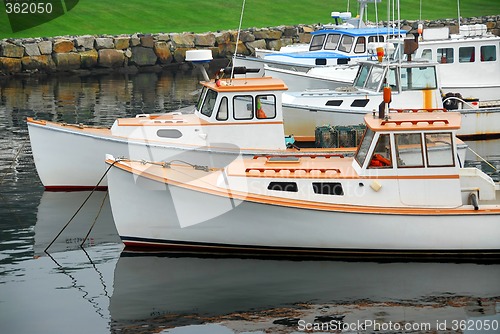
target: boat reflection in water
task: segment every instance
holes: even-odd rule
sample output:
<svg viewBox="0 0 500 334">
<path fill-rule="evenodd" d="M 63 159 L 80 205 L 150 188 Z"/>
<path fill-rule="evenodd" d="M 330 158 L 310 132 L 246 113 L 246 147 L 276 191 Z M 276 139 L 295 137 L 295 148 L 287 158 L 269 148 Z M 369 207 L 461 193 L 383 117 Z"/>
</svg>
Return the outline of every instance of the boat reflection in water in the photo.
<svg viewBox="0 0 500 334">
<path fill-rule="evenodd" d="M 282 329 L 297 330 L 297 320 L 308 316 L 296 313 L 301 309 L 314 313 L 311 322 L 320 316 L 332 318 L 341 316 L 345 321 L 357 321 L 362 316 L 368 319 L 374 319 L 380 310 L 387 312 L 386 321 L 410 321 L 433 319 L 432 324 L 441 319 L 479 319 L 483 316 L 500 322 L 500 304 L 498 298 L 500 294 L 500 265 L 487 265 L 471 263 L 388 263 L 260 258 L 235 258 L 195 254 L 165 253 L 157 254 L 141 253 L 125 250 L 117 262 L 114 278 L 114 291 L 110 301 L 110 313 L 115 329 L 125 330 L 140 323 L 166 328 L 200 324 L 211 324 L 236 320 L 250 320 L 254 324 L 271 324 L 275 318 L 293 322 Z M 275 321 L 273 326 L 280 326 L 280 321 Z"/>
<path fill-rule="evenodd" d="M 38 207 L 37 220 L 35 227 L 35 240 L 34 251 L 35 255 L 41 255 L 44 251 L 69 221 L 68 225 L 50 247 L 48 251 L 52 253 L 56 252 L 73 250 L 79 248 L 80 244 L 86 247 L 106 243 L 115 243 L 120 242 L 114 223 L 111 212 L 109 198 L 106 192 L 100 191 L 92 192 L 88 191 L 68 192 L 55 192 L 45 191 L 42 196 Z M 90 234 L 86 240 L 85 237 L 90 230 Z"/>
</svg>

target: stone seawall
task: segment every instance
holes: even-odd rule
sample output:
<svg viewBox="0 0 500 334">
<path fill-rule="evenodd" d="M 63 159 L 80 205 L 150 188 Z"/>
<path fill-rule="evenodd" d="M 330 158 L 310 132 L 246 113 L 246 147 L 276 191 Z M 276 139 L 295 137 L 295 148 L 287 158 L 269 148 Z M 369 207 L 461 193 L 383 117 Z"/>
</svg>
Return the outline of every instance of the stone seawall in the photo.
<svg viewBox="0 0 500 334">
<path fill-rule="evenodd" d="M 236 49 L 239 54 L 251 55 L 256 48 L 279 50 L 282 46 L 298 43 L 308 43 L 311 37 L 310 32 L 320 29 L 319 25 L 282 26 L 267 28 L 253 28 L 242 31 L 236 48 L 237 32 L 231 31 L 198 34 L 190 33 L 174 33 L 140 34 L 112 36 L 108 35 L 94 36 L 65 36 L 46 38 L 5 39 L 0 41 L 0 75 L 35 74 L 47 74 L 65 72 L 88 74 L 114 71 L 132 73 L 143 71 L 159 71 L 166 67 L 182 64 L 185 60 L 186 51 L 192 49 L 211 49 L 214 59 L 230 57 Z M 486 24 L 489 32 L 500 36 L 500 15 L 462 19 L 462 24 Z M 450 33 L 458 33 L 457 19 L 444 19 L 446 20 L 424 21 L 424 27 L 450 26 Z M 403 20 L 401 27 L 411 33 L 416 31 L 419 22 Z"/>
</svg>

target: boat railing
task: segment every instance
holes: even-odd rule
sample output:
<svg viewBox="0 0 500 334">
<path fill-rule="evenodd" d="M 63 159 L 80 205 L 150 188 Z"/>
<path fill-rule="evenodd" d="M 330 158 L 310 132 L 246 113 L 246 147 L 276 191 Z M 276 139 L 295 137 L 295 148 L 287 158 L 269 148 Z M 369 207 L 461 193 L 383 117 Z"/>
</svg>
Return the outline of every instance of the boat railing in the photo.
<svg viewBox="0 0 500 334">
<path fill-rule="evenodd" d="M 443 108 L 406 108 L 400 109 L 394 108 L 390 108 L 389 111 L 390 112 L 404 113 L 421 112 L 447 112 L 447 109 Z"/>
<path fill-rule="evenodd" d="M 448 125 L 449 124 L 449 120 L 445 119 L 428 119 L 408 120 L 400 120 L 386 119 L 388 120 L 383 120 L 381 121 L 381 125 L 394 124 L 398 126 L 405 124 L 411 125 L 415 126 L 423 123 L 427 123 L 427 124 L 432 126 L 436 123 Z"/>
<path fill-rule="evenodd" d="M 249 167 L 251 168 L 246 168 L 245 173 L 251 176 L 274 176 L 291 177 L 295 176 L 300 177 L 325 177 L 334 175 L 338 175 L 342 172 L 337 168 L 301 168 L 303 167 L 295 168 L 277 168 L 255 167 Z"/>
<path fill-rule="evenodd" d="M 301 158 L 306 158 L 315 159 L 320 158 L 329 159 L 333 157 L 338 158 L 345 158 L 344 154 L 338 153 L 333 153 L 329 154 L 308 154 L 286 155 L 268 155 L 264 154 L 260 155 L 254 155 L 253 158 L 255 160 L 265 158 L 267 163 L 271 163 L 288 162 L 286 163 L 295 162 L 299 162 Z"/>
</svg>

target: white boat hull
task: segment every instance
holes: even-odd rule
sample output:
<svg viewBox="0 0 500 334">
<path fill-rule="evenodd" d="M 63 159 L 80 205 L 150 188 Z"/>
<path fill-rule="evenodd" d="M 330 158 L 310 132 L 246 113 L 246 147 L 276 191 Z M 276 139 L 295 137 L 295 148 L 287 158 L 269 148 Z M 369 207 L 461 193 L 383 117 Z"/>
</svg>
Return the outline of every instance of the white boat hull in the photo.
<svg viewBox="0 0 500 334">
<path fill-rule="evenodd" d="M 156 181 L 116 168 L 111 168 L 108 178 L 111 204 L 118 233 L 127 246 L 140 246 L 211 249 L 229 249 L 246 251 L 313 252 L 335 252 L 416 253 L 443 252 L 458 253 L 477 252 L 486 253 L 500 251 L 500 223 L 496 214 L 441 214 L 422 216 L 417 213 L 403 214 L 380 213 L 376 209 L 361 213 L 352 211 L 318 210 L 267 204 L 234 198 L 229 190 L 225 197 Z"/>
<path fill-rule="evenodd" d="M 329 66 L 312 68 L 306 72 L 293 69 L 283 69 L 272 66 L 265 66 L 264 70 L 266 76 L 269 76 L 283 80 L 287 85 L 290 91 L 303 91 L 311 89 L 334 89 L 340 87 L 351 86 L 356 75 L 357 71 L 357 66 Z"/>
<path fill-rule="evenodd" d="M 189 149 L 185 148 L 151 143 L 147 141 L 136 141 L 118 137 L 74 131 L 69 128 L 65 131 L 55 129 L 50 126 L 29 123 L 28 128 L 36 169 L 42 183 L 48 190 L 78 190 L 107 187 L 105 157 L 107 153 L 119 157 L 128 157 L 139 160 L 143 159 L 157 161 L 184 160 L 194 164 L 200 164 L 212 166 L 224 166 L 238 156 L 239 152 L 237 147 L 228 147 L 228 152 L 219 152 L 210 150 L 205 147 L 193 147 Z M 75 165 L 79 166 L 77 170 L 73 169 Z"/>
<path fill-rule="evenodd" d="M 298 136 L 315 136 L 311 130 L 318 126 L 329 125 L 337 125 L 344 126 L 361 124 L 366 113 L 366 110 L 356 110 L 352 108 L 349 110 L 319 108 L 314 106 L 283 103 L 285 132 Z M 464 109 L 452 110 L 462 113 L 462 127 L 457 131 L 457 136 L 464 140 L 472 140 L 494 138 L 500 138 L 500 108 L 483 108 L 479 109 Z M 378 110 L 373 111 L 378 114 Z"/>
</svg>

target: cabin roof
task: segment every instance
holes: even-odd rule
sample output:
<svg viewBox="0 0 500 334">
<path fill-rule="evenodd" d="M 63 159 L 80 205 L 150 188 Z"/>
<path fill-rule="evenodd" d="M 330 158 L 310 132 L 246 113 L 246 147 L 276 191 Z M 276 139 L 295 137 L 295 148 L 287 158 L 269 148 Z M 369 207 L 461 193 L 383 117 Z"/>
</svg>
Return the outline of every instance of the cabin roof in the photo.
<svg viewBox="0 0 500 334">
<path fill-rule="evenodd" d="M 461 114 L 454 112 L 405 112 L 401 113 L 389 113 L 389 119 L 381 119 L 370 114 L 365 115 L 365 121 L 367 126 L 374 131 L 401 131 L 444 130 L 456 130 L 460 128 L 461 120 Z"/>
<path fill-rule="evenodd" d="M 323 34 L 328 33 L 337 33 L 354 36 L 364 36 L 385 35 L 394 35 L 399 34 L 406 35 L 407 31 L 405 30 L 388 28 L 386 27 L 374 27 L 372 28 L 369 27 L 365 28 L 354 28 L 324 29 L 311 32 L 311 35 Z"/>
<path fill-rule="evenodd" d="M 235 92 L 258 91 L 266 91 L 287 90 L 288 88 L 284 82 L 280 79 L 273 78 L 269 77 L 262 77 L 260 78 L 242 78 L 226 79 L 220 80 L 224 83 L 220 86 L 216 85 L 215 81 L 205 82 L 201 82 L 202 85 L 218 92 Z"/>
</svg>

